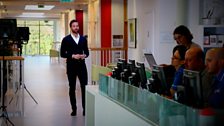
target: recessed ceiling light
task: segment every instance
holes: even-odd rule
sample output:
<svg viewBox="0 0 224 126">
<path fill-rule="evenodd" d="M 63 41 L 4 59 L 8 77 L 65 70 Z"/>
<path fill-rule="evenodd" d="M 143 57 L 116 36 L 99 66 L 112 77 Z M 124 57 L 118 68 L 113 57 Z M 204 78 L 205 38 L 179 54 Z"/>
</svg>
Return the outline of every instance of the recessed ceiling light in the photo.
<svg viewBox="0 0 224 126">
<path fill-rule="evenodd" d="M 52 5 L 26 5 L 25 8 L 25 10 L 50 10 L 56 6 Z"/>
<path fill-rule="evenodd" d="M 17 17 L 32 17 L 36 18 L 45 17 L 44 14 L 45 13 L 32 13 L 24 12 L 26 13 L 21 13 L 23 14 Z"/>
</svg>

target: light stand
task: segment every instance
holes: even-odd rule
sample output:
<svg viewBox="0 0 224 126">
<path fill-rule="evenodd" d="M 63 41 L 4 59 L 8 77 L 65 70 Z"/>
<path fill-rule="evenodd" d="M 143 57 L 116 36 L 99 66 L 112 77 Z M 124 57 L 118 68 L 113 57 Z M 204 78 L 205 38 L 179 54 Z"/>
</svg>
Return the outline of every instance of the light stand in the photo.
<svg viewBox="0 0 224 126">
<path fill-rule="evenodd" d="M 3 54 L 3 57 L 2 62 L 3 60 L 2 71 L 3 71 L 2 74 L 3 78 L 1 79 L 3 80 L 1 84 L 1 96 L 2 104 L 0 108 L 1 110 L 2 108 L 2 113 L 0 117 L 4 119 L 5 119 L 6 123 L 7 124 L 8 124 L 7 121 L 13 126 L 15 125 L 10 121 L 10 120 L 8 116 L 8 115 L 5 104 L 5 95 L 7 88 L 7 74 L 5 66 L 6 68 L 6 60 L 4 58 L 5 54 Z M 3 51 L 5 48 L 7 40 L 3 40 Z"/>
<path fill-rule="evenodd" d="M 20 84 L 19 88 L 22 84 L 22 62 L 20 59 L 19 63 L 20 69 L 20 75 L 19 82 L 20 80 Z M 24 82 L 24 88 L 30 96 L 34 101 L 37 105 L 38 103 L 32 95 L 26 87 Z M 21 41 L 19 42 L 18 43 L 18 48 L 20 49 L 19 56 L 22 56 L 22 41 Z M 9 102 L 10 105 L 12 101 L 14 97 L 13 96 Z M 16 95 L 18 91 L 18 86 L 15 93 Z"/>
</svg>

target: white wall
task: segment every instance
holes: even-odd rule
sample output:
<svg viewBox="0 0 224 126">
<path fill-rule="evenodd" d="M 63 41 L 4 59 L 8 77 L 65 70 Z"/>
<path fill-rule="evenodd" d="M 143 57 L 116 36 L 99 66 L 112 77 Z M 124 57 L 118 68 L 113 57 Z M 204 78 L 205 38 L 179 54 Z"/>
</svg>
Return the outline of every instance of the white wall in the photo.
<svg viewBox="0 0 224 126">
<path fill-rule="evenodd" d="M 177 11 L 180 11 L 178 10 L 177 9 L 177 0 L 161 0 L 156 4 L 158 4 L 157 11 L 158 11 L 157 15 L 156 28 L 157 29 L 156 34 L 155 46 L 155 50 L 154 55 L 155 53 L 155 58 L 158 64 L 170 64 L 171 62 L 172 50 L 173 48 L 176 44 L 174 40 L 173 39 L 173 31 L 177 25 L 177 22 L 181 19 L 177 19 Z"/>
<path fill-rule="evenodd" d="M 123 0 L 112 0 L 112 18 L 111 16 L 112 22 L 112 35 L 123 35 L 124 33 L 124 15 Z"/>
<path fill-rule="evenodd" d="M 133 59 L 137 61 L 144 62 L 144 59 L 143 52 L 152 52 L 155 57 L 157 63 L 159 64 L 166 63 L 170 63 L 171 51 L 173 47 L 175 44 L 173 40 L 172 34 L 174 27 L 175 29 L 176 19 L 176 4 L 173 4 L 177 1 L 175 0 L 137 0 L 129 0 L 128 3 L 128 19 L 137 17 L 137 47 L 138 48 L 134 49 L 129 48 L 128 53 L 128 58 Z"/>
<path fill-rule="evenodd" d="M 128 0 L 128 19 L 133 18 L 137 18 L 137 49 L 129 48 L 128 51 L 128 59 L 134 59 L 137 61 L 144 62 L 143 52 L 152 52 L 155 57 L 157 64 L 170 64 L 172 54 L 172 50 L 176 43 L 173 39 L 173 31 L 178 25 L 182 24 L 188 26 L 192 33 L 193 33 L 194 37 L 193 41 L 201 45 L 202 43 L 201 39 L 202 29 L 199 25 L 199 0 L 188 0 L 190 1 L 182 0 Z"/>
<path fill-rule="evenodd" d="M 193 40 L 193 41 L 201 46 L 203 46 L 203 34 L 202 27 L 203 26 L 199 25 L 200 15 L 199 11 L 200 13 L 200 11 L 198 7 L 199 7 L 200 0 L 189 0 L 188 7 L 189 7 L 188 11 L 189 9 L 188 14 L 188 20 L 187 18 L 188 22 L 188 27 L 192 33 L 193 37 L 194 37 Z"/>
<path fill-rule="evenodd" d="M 135 60 L 140 62 L 144 62 L 143 52 L 145 51 L 149 51 L 153 52 L 154 46 L 153 39 L 154 41 L 154 25 L 149 23 L 149 22 L 154 23 L 155 10 L 154 1 L 156 0 L 128 0 L 128 19 L 137 18 L 137 38 L 136 36 L 137 44 L 137 48 L 128 48 L 128 58 L 131 59 L 135 59 Z M 150 17 L 151 16 L 153 17 Z"/>
</svg>

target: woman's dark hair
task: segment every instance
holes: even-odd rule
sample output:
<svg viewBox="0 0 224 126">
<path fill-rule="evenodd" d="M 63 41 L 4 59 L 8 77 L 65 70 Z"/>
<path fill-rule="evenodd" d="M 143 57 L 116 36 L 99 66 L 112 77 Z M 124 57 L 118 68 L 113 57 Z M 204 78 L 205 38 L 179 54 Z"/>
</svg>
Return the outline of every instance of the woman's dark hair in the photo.
<svg viewBox="0 0 224 126">
<path fill-rule="evenodd" d="M 77 20 L 73 19 L 72 21 L 71 19 L 69 26 L 71 27 L 74 22 L 79 22 Z"/>
<path fill-rule="evenodd" d="M 174 34 L 179 34 L 185 36 L 190 43 L 191 41 L 193 38 L 193 37 L 190 31 L 186 26 L 182 25 L 181 25 L 177 27 L 176 27 L 173 33 Z"/>
<path fill-rule="evenodd" d="M 178 51 L 180 56 L 180 60 L 184 60 L 185 58 L 185 54 L 187 50 L 187 48 L 183 45 L 178 45 L 174 47 L 173 50 L 173 56 L 176 50 L 177 51 Z"/>
</svg>

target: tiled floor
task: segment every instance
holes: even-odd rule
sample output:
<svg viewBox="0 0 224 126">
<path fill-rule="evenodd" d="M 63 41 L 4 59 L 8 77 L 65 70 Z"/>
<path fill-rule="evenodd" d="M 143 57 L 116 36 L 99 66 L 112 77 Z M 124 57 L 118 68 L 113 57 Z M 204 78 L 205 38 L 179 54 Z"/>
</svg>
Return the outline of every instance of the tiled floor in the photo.
<svg viewBox="0 0 224 126">
<path fill-rule="evenodd" d="M 9 119 L 13 122 L 15 126 L 85 126 L 85 118 L 82 114 L 82 109 L 81 105 L 80 92 L 79 84 L 77 84 L 77 93 L 78 111 L 77 116 L 74 117 L 70 116 L 71 111 L 68 93 L 68 83 L 65 71 L 65 67 L 62 65 L 57 63 L 57 59 L 51 63 L 48 56 L 30 56 L 25 58 L 25 66 L 24 70 L 25 78 L 25 85 L 27 90 L 31 93 L 34 98 L 38 103 L 37 105 L 25 89 L 24 95 L 25 93 L 25 112 L 24 117 L 10 117 Z"/>
</svg>

